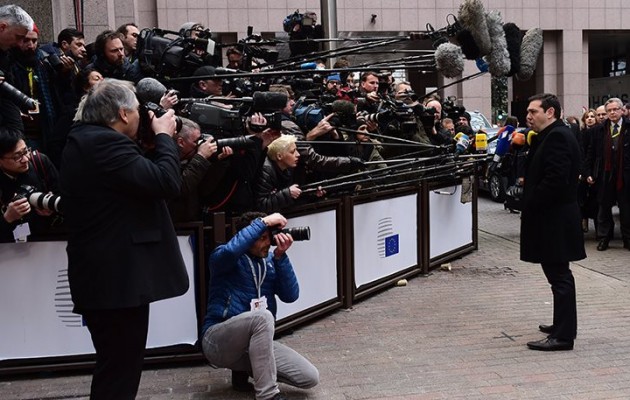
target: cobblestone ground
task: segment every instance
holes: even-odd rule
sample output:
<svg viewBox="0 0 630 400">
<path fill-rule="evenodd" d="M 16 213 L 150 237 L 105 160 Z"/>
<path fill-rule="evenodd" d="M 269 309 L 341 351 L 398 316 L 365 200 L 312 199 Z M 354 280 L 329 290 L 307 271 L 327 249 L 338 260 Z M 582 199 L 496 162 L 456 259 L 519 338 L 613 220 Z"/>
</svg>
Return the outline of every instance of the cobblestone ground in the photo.
<svg viewBox="0 0 630 400">
<path fill-rule="evenodd" d="M 406 287 L 393 287 L 357 304 L 351 310 L 340 310 L 279 339 L 308 357 L 320 370 L 321 384 L 311 390 L 301 390 L 281 385 L 281 389 L 290 399 L 337 400 L 382 399 L 396 400 L 445 399 L 585 399 L 630 399 L 630 295 L 628 288 L 630 277 L 630 252 L 621 248 L 621 241 L 614 241 L 607 252 L 597 252 L 592 226 L 586 237 L 588 259 L 572 264 L 577 286 L 579 330 L 574 351 L 549 353 L 530 351 L 525 342 L 545 337 L 537 329 L 538 323 L 551 323 L 551 293 L 539 266 L 518 261 L 520 216 L 503 210 L 502 206 L 481 197 L 479 207 L 479 250 L 452 262 L 452 271 L 436 270 L 428 276 L 411 279 Z M 253 395 L 231 391 L 228 371 L 198 366 L 144 370 L 138 400 L 182 399 L 252 399 Z M 85 399 L 88 394 L 90 375 L 38 375 L 18 378 L 0 378 L 0 399 Z"/>
</svg>

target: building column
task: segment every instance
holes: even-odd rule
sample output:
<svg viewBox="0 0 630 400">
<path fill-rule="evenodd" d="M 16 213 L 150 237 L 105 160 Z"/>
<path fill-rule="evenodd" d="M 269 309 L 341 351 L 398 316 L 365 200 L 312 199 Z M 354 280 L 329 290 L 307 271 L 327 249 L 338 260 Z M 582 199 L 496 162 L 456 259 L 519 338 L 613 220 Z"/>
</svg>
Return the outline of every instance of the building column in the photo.
<svg viewBox="0 0 630 400">
<path fill-rule="evenodd" d="M 579 118 L 582 114 L 582 107 L 588 107 L 588 41 L 582 30 L 563 30 L 560 35 L 559 46 L 558 94 L 565 111 L 565 116 L 576 116 Z"/>
</svg>

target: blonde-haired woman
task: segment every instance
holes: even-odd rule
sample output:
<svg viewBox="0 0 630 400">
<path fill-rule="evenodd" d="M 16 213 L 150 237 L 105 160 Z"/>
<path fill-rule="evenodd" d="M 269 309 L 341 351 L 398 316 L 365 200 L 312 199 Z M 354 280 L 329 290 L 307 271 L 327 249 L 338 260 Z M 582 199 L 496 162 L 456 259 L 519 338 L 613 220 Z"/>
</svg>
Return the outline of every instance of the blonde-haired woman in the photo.
<svg viewBox="0 0 630 400">
<path fill-rule="evenodd" d="M 257 182 L 256 189 L 256 206 L 262 211 L 269 213 L 275 212 L 285 208 L 295 203 L 295 200 L 299 198 L 302 192 L 298 185 L 293 183 L 293 178 L 292 171 L 297 165 L 299 158 L 299 154 L 297 149 L 295 136 L 283 134 L 269 145 L 267 149 L 267 156 Z"/>
</svg>

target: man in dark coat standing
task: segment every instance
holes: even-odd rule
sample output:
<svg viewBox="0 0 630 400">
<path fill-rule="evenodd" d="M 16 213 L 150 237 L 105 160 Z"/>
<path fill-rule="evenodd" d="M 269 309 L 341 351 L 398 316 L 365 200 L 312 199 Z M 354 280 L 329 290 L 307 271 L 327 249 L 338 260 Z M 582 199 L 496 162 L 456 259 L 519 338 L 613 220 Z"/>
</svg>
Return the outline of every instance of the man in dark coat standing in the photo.
<svg viewBox="0 0 630 400">
<path fill-rule="evenodd" d="M 597 187 L 598 204 L 597 227 L 598 251 L 606 251 L 609 247 L 609 243 L 613 236 L 615 226 L 612 209 L 616 203 L 619 209 L 620 229 L 624 247 L 630 251 L 630 122 L 623 117 L 624 104 L 619 98 L 610 98 L 604 105 L 608 117 L 604 122 L 593 127 L 591 131 L 591 140 L 587 150 L 585 162 L 585 174 L 587 183 Z"/>
<path fill-rule="evenodd" d="M 560 120 L 561 108 L 558 98 L 552 94 L 540 94 L 530 97 L 529 102 L 527 120 L 530 127 L 538 133 L 528 153 L 524 183 L 521 225 L 521 260 L 536 263 L 541 263 L 543 271 L 551 287 L 553 295 L 553 325 L 539 325 L 540 330 L 549 335 L 546 339 L 527 343 L 529 349 L 547 351 L 572 350 L 577 331 L 577 319 L 575 282 L 568 262 L 586 258 L 581 227 L 580 209 L 577 200 L 577 189 L 580 166 L 580 151 L 578 142 L 571 130 Z"/>
<path fill-rule="evenodd" d="M 177 129 L 172 109 L 158 119 L 150 113 L 152 130 L 156 133 L 153 160 L 146 159 L 134 141 L 139 125 L 139 106 L 131 82 L 107 79 L 97 85 L 80 103 L 77 114 L 80 123 L 71 130 L 63 153 L 60 180 L 65 218 L 70 234 L 67 247 L 69 284 L 75 312 L 82 314 L 90 333 L 97 355 L 96 366 L 91 387 L 91 400 L 135 400 L 141 375 L 149 321 L 149 303 L 182 295 L 188 290 L 189 280 L 165 200 L 179 195 L 181 182 L 178 152 L 172 137 Z"/>
</svg>

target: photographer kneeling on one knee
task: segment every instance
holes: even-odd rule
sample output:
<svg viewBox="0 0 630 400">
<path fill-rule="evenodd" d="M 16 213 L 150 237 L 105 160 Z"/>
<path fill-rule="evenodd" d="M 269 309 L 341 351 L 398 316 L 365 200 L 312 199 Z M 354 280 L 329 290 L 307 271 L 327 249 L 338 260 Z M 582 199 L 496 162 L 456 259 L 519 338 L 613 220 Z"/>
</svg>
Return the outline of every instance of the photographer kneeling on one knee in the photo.
<svg viewBox="0 0 630 400">
<path fill-rule="evenodd" d="M 256 212 L 244 213 L 237 223 L 238 232 L 229 242 L 216 248 L 209 258 L 210 282 L 207 311 L 202 330 L 203 353 L 211 364 L 218 367 L 228 368 L 253 377 L 256 400 L 287 399 L 279 392 L 278 381 L 302 388 L 311 388 L 319 382 L 319 371 L 305 358 L 290 348 L 273 340 L 275 329 L 275 317 L 277 309 L 276 296 L 282 301 L 289 303 L 296 301 L 299 295 L 299 286 L 291 263 L 286 253 L 293 242 L 292 235 L 278 231 L 285 227 L 287 220 L 279 213 L 268 215 Z M 238 386 L 233 382 L 236 390 L 247 389 L 246 380 Z M 277 247 L 270 251 L 272 243 Z"/>
</svg>

